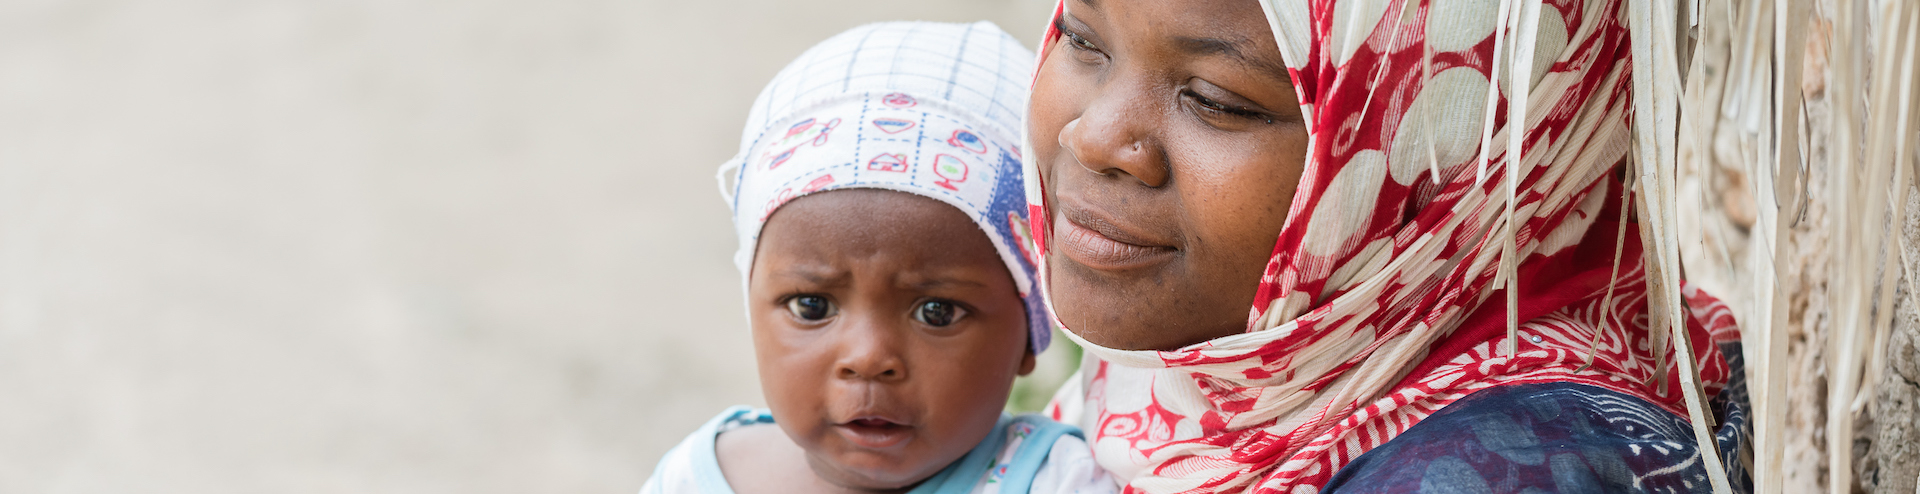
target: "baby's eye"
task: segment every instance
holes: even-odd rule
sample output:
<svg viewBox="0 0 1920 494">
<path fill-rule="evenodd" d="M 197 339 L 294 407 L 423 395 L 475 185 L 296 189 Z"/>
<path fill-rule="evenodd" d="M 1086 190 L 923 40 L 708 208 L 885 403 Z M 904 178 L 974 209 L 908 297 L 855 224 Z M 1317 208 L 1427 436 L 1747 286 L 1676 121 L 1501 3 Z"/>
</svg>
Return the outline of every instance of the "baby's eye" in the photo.
<svg viewBox="0 0 1920 494">
<path fill-rule="evenodd" d="M 965 316 L 966 310 L 951 302 L 935 300 L 922 303 L 914 309 L 913 316 L 916 320 L 934 327 L 944 327 L 952 324 Z"/>
<path fill-rule="evenodd" d="M 833 316 L 837 311 L 833 303 L 825 297 L 810 295 L 795 296 L 787 302 L 787 309 L 795 316 L 808 321 L 818 321 Z"/>
</svg>

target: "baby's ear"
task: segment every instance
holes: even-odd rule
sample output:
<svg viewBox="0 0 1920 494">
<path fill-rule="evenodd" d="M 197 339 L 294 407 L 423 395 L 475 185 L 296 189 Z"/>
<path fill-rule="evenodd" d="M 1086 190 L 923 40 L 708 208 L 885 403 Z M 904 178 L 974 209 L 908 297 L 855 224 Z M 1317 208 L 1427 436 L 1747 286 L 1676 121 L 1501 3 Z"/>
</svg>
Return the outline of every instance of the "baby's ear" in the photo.
<svg viewBox="0 0 1920 494">
<path fill-rule="evenodd" d="M 1018 375 L 1023 376 L 1029 375 L 1035 369 L 1037 362 L 1037 356 L 1030 350 L 1025 352 L 1019 368 Z"/>
</svg>

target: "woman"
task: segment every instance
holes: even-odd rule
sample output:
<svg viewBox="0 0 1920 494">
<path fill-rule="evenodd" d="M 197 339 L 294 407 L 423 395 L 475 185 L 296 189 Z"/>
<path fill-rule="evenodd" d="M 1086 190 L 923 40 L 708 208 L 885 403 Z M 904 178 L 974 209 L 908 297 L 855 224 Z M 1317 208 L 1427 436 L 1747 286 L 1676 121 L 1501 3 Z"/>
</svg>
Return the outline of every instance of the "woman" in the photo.
<svg viewBox="0 0 1920 494">
<path fill-rule="evenodd" d="M 1564 0 L 1505 12 L 1493 0 L 1132 1 L 1064 0 L 1044 42 L 1030 110 L 1030 212 L 1051 302 L 1062 326 L 1089 352 L 1080 380 L 1060 392 L 1054 413 L 1086 428 L 1100 462 L 1134 492 L 1478 491 L 1705 490 L 1710 476 L 1689 428 L 1671 346 L 1650 314 L 1638 224 L 1623 212 L 1631 85 L 1623 0 Z M 1707 396 L 1714 397 L 1723 465 L 1736 489 L 1745 481 L 1733 458 L 1744 435 L 1735 328 L 1723 305 L 1688 289 L 1693 315 L 1674 336 L 1690 342 Z M 1529 102 L 1522 126 L 1487 108 L 1490 93 L 1498 110 L 1514 99 Z M 1527 29 L 1495 29 L 1501 18 L 1539 20 Z M 1512 255 L 1503 256 L 1512 217 Z"/>
</svg>

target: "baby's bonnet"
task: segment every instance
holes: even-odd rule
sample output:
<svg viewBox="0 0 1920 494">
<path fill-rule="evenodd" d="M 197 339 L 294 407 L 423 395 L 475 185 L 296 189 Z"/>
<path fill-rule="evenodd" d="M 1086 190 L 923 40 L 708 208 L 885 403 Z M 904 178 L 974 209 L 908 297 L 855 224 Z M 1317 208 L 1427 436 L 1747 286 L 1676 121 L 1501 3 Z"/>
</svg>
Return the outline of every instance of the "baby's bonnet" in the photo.
<svg viewBox="0 0 1920 494">
<path fill-rule="evenodd" d="M 764 222 L 784 203 L 805 194 L 847 188 L 876 188 L 910 193 L 938 200 L 964 211 L 987 235 L 1014 278 L 1027 310 L 1033 352 L 1045 350 L 1051 335 L 1031 256 L 1020 147 L 1034 58 L 1031 52 L 991 22 L 965 24 L 918 22 L 875 23 L 849 30 L 811 48 L 777 74 L 753 102 L 738 153 L 718 173 L 722 194 L 729 202 L 740 243 L 734 258 L 745 283 Z"/>
</svg>

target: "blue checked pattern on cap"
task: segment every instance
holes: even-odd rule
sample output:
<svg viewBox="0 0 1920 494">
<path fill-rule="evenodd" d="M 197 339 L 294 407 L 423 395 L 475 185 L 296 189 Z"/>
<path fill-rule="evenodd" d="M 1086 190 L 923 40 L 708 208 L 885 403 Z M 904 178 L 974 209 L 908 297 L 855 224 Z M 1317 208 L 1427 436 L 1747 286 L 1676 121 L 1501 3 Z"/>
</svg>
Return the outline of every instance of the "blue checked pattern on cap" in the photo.
<svg viewBox="0 0 1920 494">
<path fill-rule="evenodd" d="M 1035 276 L 1019 146 L 1035 55 L 991 22 L 967 23 L 891 22 L 856 27 L 812 47 L 783 69 L 757 97 L 743 131 L 740 152 L 719 170 L 721 192 L 729 202 L 741 245 L 734 258 L 745 283 L 764 222 L 780 205 L 805 194 L 847 188 L 878 188 L 935 198 L 966 213 L 988 236 L 1011 272 L 1027 309 L 1032 348 L 1036 353 L 1047 348 L 1052 332 Z"/>
</svg>

